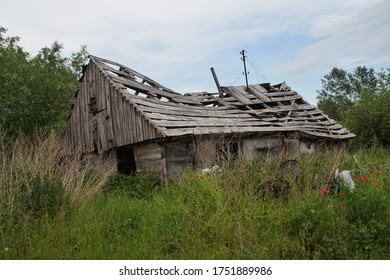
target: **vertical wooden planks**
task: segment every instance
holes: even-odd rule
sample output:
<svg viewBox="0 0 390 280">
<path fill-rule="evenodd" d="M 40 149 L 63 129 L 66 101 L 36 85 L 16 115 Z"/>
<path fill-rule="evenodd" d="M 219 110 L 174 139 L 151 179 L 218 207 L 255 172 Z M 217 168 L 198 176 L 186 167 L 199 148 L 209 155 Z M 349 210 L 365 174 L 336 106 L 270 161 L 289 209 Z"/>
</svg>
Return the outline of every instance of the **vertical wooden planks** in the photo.
<svg viewBox="0 0 390 280">
<path fill-rule="evenodd" d="M 152 139 L 157 136 L 156 129 L 131 100 L 126 97 L 126 90 L 113 82 L 103 71 L 100 66 L 92 59 L 85 72 L 72 111 L 69 118 L 69 124 L 67 128 L 65 137 L 68 145 L 72 151 L 93 152 L 97 146 L 100 152 L 114 148 L 141 142 Z M 96 105 L 92 104 L 96 101 Z"/>
</svg>

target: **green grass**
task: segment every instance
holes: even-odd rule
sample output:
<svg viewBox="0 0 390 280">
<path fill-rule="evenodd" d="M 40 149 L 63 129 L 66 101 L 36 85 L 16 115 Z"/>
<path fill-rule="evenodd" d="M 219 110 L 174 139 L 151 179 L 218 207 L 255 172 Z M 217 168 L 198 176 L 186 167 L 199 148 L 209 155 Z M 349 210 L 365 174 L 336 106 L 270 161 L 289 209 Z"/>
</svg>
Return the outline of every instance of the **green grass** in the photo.
<svg viewBox="0 0 390 280">
<path fill-rule="evenodd" d="M 360 151 L 356 153 L 330 153 L 299 157 L 300 166 L 298 178 L 286 178 L 291 187 L 288 197 L 276 197 L 272 188 L 281 184 L 276 171 L 283 158 L 263 162 L 255 161 L 240 161 L 225 163 L 221 166 L 222 174 L 205 174 L 203 178 L 197 170 L 190 170 L 178 181 L 161 187 L 153 174 L 143 173 L 135 177 L 113 174 L 109 170 L 104 177 L 91 166 L 73 168 L 72 183 L 70 183 L 69 167 L 64 169 L 60 164 L 54 164 L 49 169 L 41 170 L 37 156 L 38 151 L 43 152 L 44 144 L 24 149 L 24 159 L 32 165 L 26 166 L 9 152 L 1 165 L 0 259 L 390 259 L 390 172 L 387 168 L 390 150 Z M 343 169 L 357 169 L 369 182 L 358 182 L 354 193 L 343 187 L 342 193 L 323 195 L 322 190 L 336 167 Z M 369 173 L 366 168 L 381 165 Z M 10 152 L 12 144 L 7 144 Z M 23 174 L 36 174 L 31 177 Z"/>
</svg>

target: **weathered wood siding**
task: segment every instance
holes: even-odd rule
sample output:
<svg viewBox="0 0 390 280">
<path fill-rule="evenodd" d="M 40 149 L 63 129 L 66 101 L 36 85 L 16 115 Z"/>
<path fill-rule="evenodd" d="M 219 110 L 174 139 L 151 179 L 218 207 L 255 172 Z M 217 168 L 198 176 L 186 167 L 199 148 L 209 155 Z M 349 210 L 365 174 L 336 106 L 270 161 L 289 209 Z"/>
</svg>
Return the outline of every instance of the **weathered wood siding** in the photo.
<svg viewBox="0 0 390 280">
<path fill-rule="evenodd" d="M 90 62 L 84 74 L 81 86 L 76 97 L 76 101 L 71 113 L 65 137 L 67 147 L 69 152 L 92 152 L 96 151 L 100 154 L 113 148 L 127 145 L 161 137 L 161 135 L 157 130 L 146 118 L 134 104 L 127 98 L 124 90 L 117 87 L 110 81 L 96 64 Z"/>
<path fill-rule="evenodd" d="M 147 170 L 152 171 L 158 173 L 164 181 L 167 177 L 167 171 L 165 158 L 164 153 L 164 145 L 160 143 L 148 143 L 144 144 L 138 144 L 133 147 L 134 151 L 134 155 L 136 167 L 137 171 L 142 171 Z"/>
</svg>

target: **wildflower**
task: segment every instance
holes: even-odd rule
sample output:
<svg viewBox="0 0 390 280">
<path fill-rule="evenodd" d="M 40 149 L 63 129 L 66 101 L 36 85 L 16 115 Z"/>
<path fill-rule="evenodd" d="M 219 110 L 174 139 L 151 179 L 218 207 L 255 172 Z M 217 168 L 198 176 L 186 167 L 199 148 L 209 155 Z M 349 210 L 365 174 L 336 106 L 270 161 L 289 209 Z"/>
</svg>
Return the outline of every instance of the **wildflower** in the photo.
<svg viewBox="0 0 390 280">
<path fill-rule="evenodd" d="M 327 189 L 323 189 L 322 192 L 325 196 L 326 195 L 328 194 L 328 190 Z"/>
<path fill-rule="evenodd" d="M 375 180 L 374 179 L 373 184 L 378 185 L 379 184 L 379 180 Z"/>
<path fill-rule="evenodd" d="M 344 197 L 346 193 L 344 192 L 341 193 L 342 197 Z"/>
<path fill-rule="evenodd" d="M 381 172 L 377 171 L 379 172 L 376 172 L 376 176 L 380 176 Z"/>
<path fill-rule="evenodd" d="M 363 182 L 364 181 L 364 177 L 362 176 L 358 176 L 358 179 Z"/>
<path fill-rule="evenodd" d="M 390 171 L 390 167 L 388 167 L 387 170 Z"/>
<path fill-rule="evenodd" d="M 200 175 L 199 178 L 203 180 L 205 177 L 202 175 Z"/>
<path fill-rule="evenodd" d="M 371 172 L 371 168 L 369 166 L 367 169 L 368 172 Z"/>
<path fill-rule="evenodd" d="M 366 182 L 370 181 L 369 180 L 369 177 L 367 177 L 363 180 Z"/>
</svg>

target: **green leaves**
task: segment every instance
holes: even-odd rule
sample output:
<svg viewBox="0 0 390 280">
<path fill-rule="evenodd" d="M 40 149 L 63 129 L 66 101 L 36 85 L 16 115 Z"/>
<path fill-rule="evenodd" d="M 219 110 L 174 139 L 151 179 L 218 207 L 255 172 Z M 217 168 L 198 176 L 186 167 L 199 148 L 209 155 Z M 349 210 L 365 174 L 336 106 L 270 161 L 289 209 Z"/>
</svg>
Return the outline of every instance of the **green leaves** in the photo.
<svg viewBox="0 0 390 280">
<path fill-rule="evenodd" d="M 376 72 L 371 68 L 364 67 L 359 66 L 350 73 L 342 69 L 337 68 L 333 68 L 329 74 L 325 75 L 322 81 L 322 89 L 317 91 L 319 95 L 317 97 L 319 109 L 332 118 L 344 124 L 353 132 L 357 135 L 355 142 L 360 145 L 365 146 L 375 145 L 386 146 L 390 145 L 389 135 L 390 121 L 389 113 L 390 109 L 390 68 Z"/>
<path fill-rule="evenodd" d="M 19 37 L 6 37 L 6 29 L 0 27 L 0 97 L 1 101 L 0 106 L 0 128 L 8 131 L 12 135 L 16 135 L 20 130 L 29 137 L 33 134 L 35 130 L 46 133 L 53 129 L 61 128 L 65 125 L 74 94 L 79 85 L 78 79 L 81 69 L 80 65 L 86 61 L 88 54 L 86 50 L 86 46 L 82 46 L 80 51 L 72 54 L 72 58 L 67 58 L 62 56 L 63 45 L 56 41 L 49 47 L 42 48 L 38 54 L 32 58 L 18 45 L 19 41 Z"/>
<path fill-rule="evenodd" d="M 358 139 L 356 139 L 359 145 L 364 146 L 378 145 L 385 146 L 390 146 L 390 92 L 388 88 L 387 90 L 382 90 L 376 94 L 368 93 L 364 93 L 361 98 L 354 106 L 350 108 L 346 115 L 345 122 L 346 124 L 354 133 L 358 135 Z"/>
</svg>

